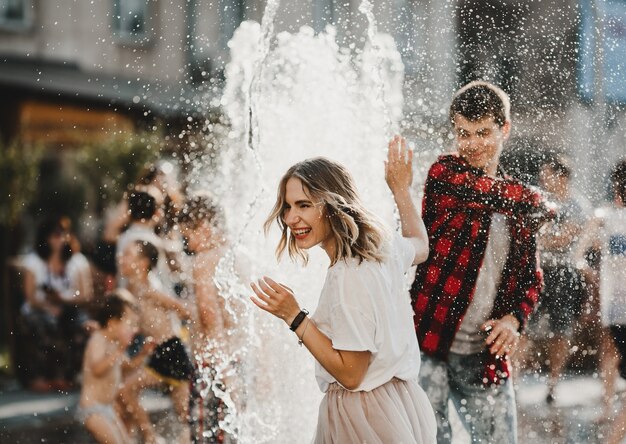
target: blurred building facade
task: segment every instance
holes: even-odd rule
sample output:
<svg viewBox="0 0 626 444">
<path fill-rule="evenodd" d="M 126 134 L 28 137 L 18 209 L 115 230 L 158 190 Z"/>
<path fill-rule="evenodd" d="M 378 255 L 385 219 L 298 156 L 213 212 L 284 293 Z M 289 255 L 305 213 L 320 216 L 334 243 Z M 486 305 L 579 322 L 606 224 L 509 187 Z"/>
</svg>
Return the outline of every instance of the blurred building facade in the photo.
<svg viewBox="0 0 626 444">
<path fill-rule="evenodd" d="M 177 132 L 190 114 L 208 113 L 210 96 L 219 94 L 218 84 L 228 57 L 227 43 L 242 20 L 261 20 L 265 3 L 260 0 L 171 0 L 108 0 L 91 2 L 78 0 L 0 0 L 0 91 L 5 102 L 0 112 L 0 133 L 6 141 L 19 136 L 23 140 L 63 144 L 78 138 L 97 138 L 143 126 L 149 128 L 158 120 Z M 522 158 L 529 152 L 553 149 L 569 153 L 576 164 L 585 165 L 576 181 L 595 199 L 603 196 L 605 185 L 597 182 L 616 159 L 626 153 L 625 119 L 622 102 L 603 98 L 601 62 L 597 68 L 597 93 L 581 93 L 582 26 L 587 19 L 600 26 L 598 35 L 624 39 L 625 18 L 610 16 L 610 4 L 619 0 L 556 0 L 549 2 L 531 2 L 512 0 L 375 0 L 374 7 L 380 30 L 392 34 L 404 59 L 407 75 L 407 127 L 427 144 L 430 131 L 420 135 L 420 128 L 446 128 L 446 106 L 454 89 L 472 79 L 488 79 L 502 86 L 512 97 L 515 122 L 512 149 Z M 321 32 L 328 23 L 337 27 L 337 37 L 341 45 L 362 45 L 366 21 L 357 1 L 317 0 L 296 0 L 280 5 L 276 21 L 276 31 L 293 31 L 306 24 Z M 591 58 L 602 56 L 601 42 Z"/>
</svg>

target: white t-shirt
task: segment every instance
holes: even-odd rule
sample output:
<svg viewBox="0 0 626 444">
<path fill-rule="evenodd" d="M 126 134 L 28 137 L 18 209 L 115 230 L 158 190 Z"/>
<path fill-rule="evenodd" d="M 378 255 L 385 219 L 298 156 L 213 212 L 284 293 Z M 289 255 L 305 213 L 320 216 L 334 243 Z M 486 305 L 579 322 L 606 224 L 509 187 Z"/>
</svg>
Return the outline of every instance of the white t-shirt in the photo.
<svg viewBox="0 0 626 444">
<path fill-rule="evenodd" d="M 506 217 L 500 214 L 493 214 L 486 249 L 476 282 L 474 295 L 467 309 L 450 349 L 451 352 L 463 355 L 477 354 L 485 348 L 485 336 L 480 332 L 480 328 L 489 318 L 493 309 L 502 273 L 509 251 L 510 237 Z"/>
<path fill-rule="evenodd" d="M 405 273 L 411 267 L 415 254 L 413 243 L 395 234 L 383 263 L 364 261 L 360 264 L 354 259 L 341 260 L 329 268 L 317 309 L 312 318 L 319 329 L 331 339 L 334 349 L 348 351 L 371 351 L 371 356 L 367 372 L 361 384 L 355 391 L 370 391 L 388 382 L 395 377 L 402 380 L 418 379 L 420 364 L 420 353 L 413 322 L 413 316 Z M 316 362 L 316 378 L 321 391 L 326 392 L 330 384 L 337 380 Z"/>
<path fill-rule="evenodd" d="M 87 258 L 81 253 L 74 253 L 66 265 L 64 274 L 60 275 L 51 272 L 43 259 L 34 252 L 27 254 L 21 258 L 21 265 L 33 274 L 36 286 L 35 297 L 37 301 L 43 302 L 46 297 L 43 287 L 48 286 L 56 290 L 64 301 L 70 301 L 76 296 L 80 274 L 85 272 L 85 267 L 90 267 Z M 26 313 L 30 312 L 31 308 L 29 303 L 25 302 L 22 308 L 22 312 Z"/>
<path fill-rule="evenodd" d="M 626 208 L 608 208 L 602 218 L 603 226 L 601 233 L 602 246 L 600 278 L 600 297 L 602 320 L 603 325 L 626 325 Z"/>
</svg>

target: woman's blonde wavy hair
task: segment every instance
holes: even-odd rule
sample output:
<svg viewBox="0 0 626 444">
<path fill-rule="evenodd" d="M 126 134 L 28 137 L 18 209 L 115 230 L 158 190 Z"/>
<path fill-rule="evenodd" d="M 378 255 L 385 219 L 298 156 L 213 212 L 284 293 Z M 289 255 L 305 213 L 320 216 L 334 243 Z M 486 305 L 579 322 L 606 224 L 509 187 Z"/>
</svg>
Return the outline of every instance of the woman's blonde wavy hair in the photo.
<svg viewBox="0 0 626 444">
<path fill-rule="evenodd" d="M 381 261 L 385 258 L 382 247 L 386 234 L 384 227 L 373 214 L 364 208 L 359 197 L 352 177 L 348 170 L 340 164 L 324 157 L 315 157 L 295 164 L 283 176 L 279 184 L 276 202 L 264 225 L 266 235 L 274 221 L 281 228 L 281 237 L 276 250 L 276 255 L 280 259 L 287 248 L 291 259 L 301 259 L 305 264 L 309 261 L 306 251 L 298 248 L 296 242 L 283 218 L 286 207 L 286 185 L 289 179 L 294 177 L 300 180 L 309 196 L 323 202 L 325 215 L 329 220 L 330 228 L 336 244 L 335 257 L 331 259 L 331 266 L 340 260 L 352 257 L 357 258 L 360 263 L 364 260 Z"/>
</svg>

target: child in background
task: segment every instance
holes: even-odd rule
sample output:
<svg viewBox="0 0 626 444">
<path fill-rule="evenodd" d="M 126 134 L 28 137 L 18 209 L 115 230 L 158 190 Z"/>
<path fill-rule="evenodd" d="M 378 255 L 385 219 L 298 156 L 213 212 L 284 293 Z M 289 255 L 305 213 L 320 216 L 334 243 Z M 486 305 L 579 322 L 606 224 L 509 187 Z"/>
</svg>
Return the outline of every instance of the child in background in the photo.
<svg viewBox="0 0 626 444">
<path fill-rule="evenodd" d="M 151 345 L 147 346 L 130 361 L 125 352 L 132 339 L 138 325 L 138 319 L 136 303 L 133 297 L 127 290 L 118 289 L 105 297 L 95 310 L 94 317 L 101 328 L 93 333 L 88 341 L 83 362 L 83 383 L 77 416 L 98 443 L 119 444 L 130 442 L 126 431 L 114 408 L 114 404 L 122 381 L 122 371 L 124 366 L 134 368 L 140 365 L 151 350 Z"/>
</svg>

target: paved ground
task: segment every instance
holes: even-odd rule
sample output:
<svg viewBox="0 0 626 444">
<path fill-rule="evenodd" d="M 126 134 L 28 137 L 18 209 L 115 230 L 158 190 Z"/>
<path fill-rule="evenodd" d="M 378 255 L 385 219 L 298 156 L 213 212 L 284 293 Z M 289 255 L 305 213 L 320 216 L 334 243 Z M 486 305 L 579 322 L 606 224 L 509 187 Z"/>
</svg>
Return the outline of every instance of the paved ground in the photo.
<svg viewBox="0 0 626 444">
<path fill-rule="evenodd" d="M 47 443 L 56 444 L 89 444 L 95 442 L 84 430 L 74 417 L 79 396 L 78 392 L 38 394 L 19 389 L 15 384 L 9 383 L 0 388 L 0 443 L 21 444 Z M 142 398 L 142 402 L 149 412 L 152 418 L 158 425 L 158 432 L 166 437 L 166 430 L 170 430 L 172 426 L 168 413 L 172 407 L 168 399 L 160 393 L 147 391 Z"/>
<path fill-rule="evenodd" d="M 602 384 L 600 379 L 588 376 L 582 377 L 569 377 L 560 383 L 556 391 L 556 402 L 549 406 L 545 401 L 547 390 L 543 379 L 532 376 L 526 376 L 519 385 L 517 392 L 520 443 L 553 443 L 557 444 L 596 443 L 600 444 L 606 442 L 606 429 L 611 423 L 611 418 L 603 418 L 603 410 L 601 406 Z M 616 404 L 617 408 L 623 401 L 623 396 L 626 385 L 625 381 L 619 379 L 617 389 L 622 402 Z"/>
<path fill-rule="evenodd" d="M 555 404 L 548 406 L 545 401 L 546 389 L 544 381 L 540 378 L 528 376 L 521 380 L 517 392 L 520 444 L 587 444 L 602 443 L 606 441 L 604 428 L 610 421 L 599 422 L 601 415 L 600 403 L 602 387 L 599 380 L 589 376 L 566 378 L 557 388 Z M 17 389 L 14 384 L 0 390 L 0 442 L 13 444 L 48 443 L 93 443 L 73 417 L 78 397 L 78 393 L 37 395 Z M 158 425 L 158 429 L 164 434 L 171 429 L 171 421 L 167 413 L 170 409 L 170 402 L 158 392 L 149 392 L 142 400 L 148 408 Z M 468 441 L 459 423 L 455 428 L 458 438 L 454 441 L 460 444 Z M 618 388 L 622 390 L 626 387 L 626 382 L 621 381 Z"/>
</svg>

